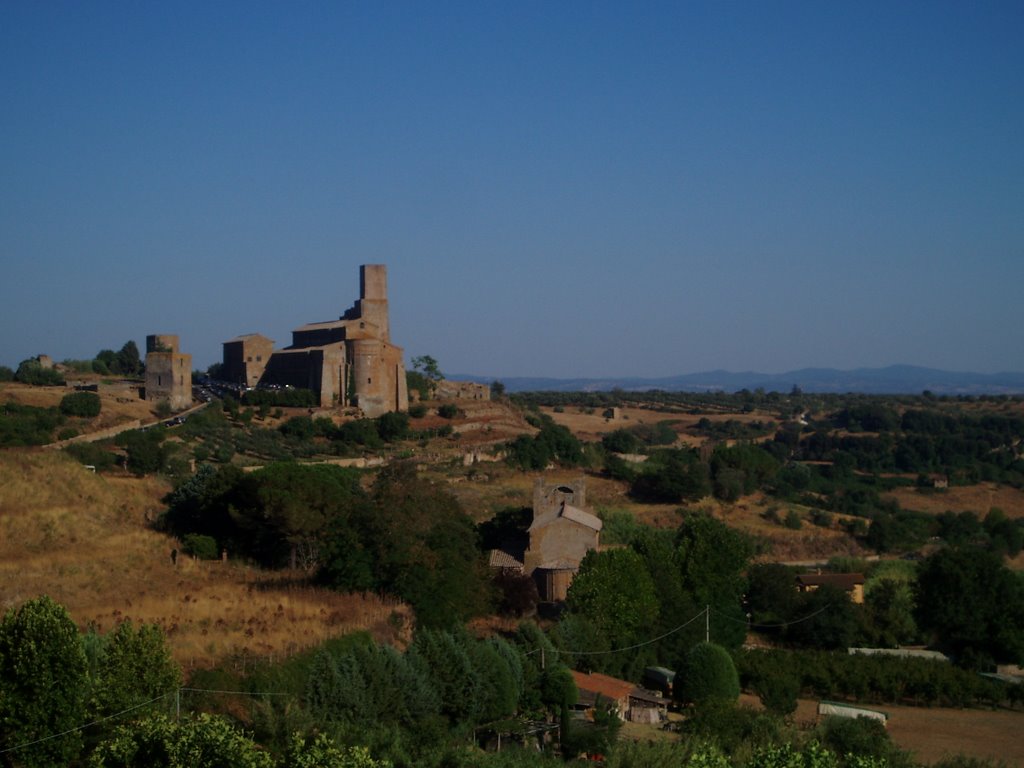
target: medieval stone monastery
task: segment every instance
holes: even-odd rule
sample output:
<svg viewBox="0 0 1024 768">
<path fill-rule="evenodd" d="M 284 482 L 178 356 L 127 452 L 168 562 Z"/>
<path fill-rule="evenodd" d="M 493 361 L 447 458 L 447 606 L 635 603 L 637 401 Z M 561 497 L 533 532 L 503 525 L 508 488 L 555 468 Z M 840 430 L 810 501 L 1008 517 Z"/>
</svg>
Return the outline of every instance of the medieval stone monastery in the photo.
<svg viewBox="0 0 1024 768">
<path fill-rule="evenodd" d="M 316 393 L 321 407 L 358 406 L 367 417 L 375 417 L 387 412 L 408 410 L 408 398 L 402 349 L 391 343 L 389 330 L 386 265 L 361 265 L 360 270 L 360 295 L 358 300 L 336 320 L 306 324 L 292 331 L 292 345 L 274 351 L 272 340 L 259 334 L 246 334 L 223 343 L 223 375 L 226 380 L 245 386 L 287 386 L 308 389 Z"/>
</svg>

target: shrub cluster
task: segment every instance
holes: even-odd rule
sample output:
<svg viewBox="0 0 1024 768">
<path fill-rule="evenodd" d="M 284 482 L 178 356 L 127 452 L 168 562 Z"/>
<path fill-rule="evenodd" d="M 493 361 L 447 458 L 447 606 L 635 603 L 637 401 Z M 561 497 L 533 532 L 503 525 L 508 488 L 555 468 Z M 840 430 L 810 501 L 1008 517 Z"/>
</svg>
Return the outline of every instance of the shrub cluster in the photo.
<svg viewBox="0 0 1024 768">
<path fill-rule="evenodd" d="M 1020 686 L 1010 686 L 944 662 L 927 659 L 872 655 L 833 653 L 819 651 L 745 650 L 736 655 L 741 684 L 745 689 L 762 690 L 783 671 L 795 679 L 804 693 L 823 698 L 843 698 L 870 703 L 894 703 L 911 702 L 919 705 L 960 707 L 998 704 L 1014 698 L 1020 700 Z"/>
<path fill-rule="evenodd" d="M 101 400 L 97 394 L 90 392 L 75 392 L 64 396 L 59 404 L 60 412 L 66 415 L 87 418 L 93 418 L 99 415 L 101 411 Z"/>
</svg>

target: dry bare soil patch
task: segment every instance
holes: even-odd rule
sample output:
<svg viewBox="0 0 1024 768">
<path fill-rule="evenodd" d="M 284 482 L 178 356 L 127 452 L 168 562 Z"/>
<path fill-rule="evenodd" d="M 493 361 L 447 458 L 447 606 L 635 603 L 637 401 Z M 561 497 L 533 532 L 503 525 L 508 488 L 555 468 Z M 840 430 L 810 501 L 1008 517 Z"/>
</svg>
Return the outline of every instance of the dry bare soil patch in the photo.
<svg viewBox="0 0 1024 768">
<path fill-rule="evenodd" d="M 97 431 L 136 420 L 148 421 L 153 419 L 152 404 L 139 399 L 138 388 L 126 382 L 117 382 L 106 384 L 98 382 L 98 392 L 101 402 L 101 414 L 90 422 L 88 431 Z M 37 407 L 57 407 L 64 396 L 75 391 L 73 386 L 53 387 L 31 386 L 15 382 L 0 383 L 0 402 L 13 402 L 21 405 Z"/>
<path fill-rule="evenodd" d="M 602 409 L 594 409 L 589 413 L 575 406 L 568 406 L 561 412 L 557 412 L 551 407 L 542 407 L 541 411 L 552 418 L 556 423 L 566 427 L 583 441 L 598 441 L 604 435 L 619 429 L 624 429 L 641 424 L 653 425 L 663 421 L 673 422 L 673 428 L 679 435 L 680 442 L 697 448 L 705 439 L 696 435 L 685 434 L 685 430 L 692 428 L 703 418 L 713 422 L 735 421 L 739 422 L 766 421 L 775 420 L 775 416 L 759 412 L 716 414 L 702 413 L 698 415 L 682 413 L 671 413 L 642 408 L 619 408 L 620 417 L 615 419 L 605 418 L 602 414 Z"/>
<path fill-rule="evenodd" d="M 938 490 L 910 488 L 899 488 L 886 495 L 898 500 L 901 507 L 931 514 L 940 514 L 946 511 L 962 512 L 971 510 L 983 518 L 993 506 L 1000 508 L 1011 518 L 1024 518 L 1024 491 L 992 483 L 981 483 L 973 486 L 955 487 Z"/>
<path fill-rule="evenodd" d="M 911 751 L 919 762 L 930 764 L 945 758 L 961 754 L 972 757 L 1005 761 L 1008 765 L 1024 765 L 1024 739 L 1019 738 L 1024 722 L 1024 712 L 1003 710 L 930 708 L 890 705 L 872 706 L 890 714 L 887 729 L 894 743 L 902 749 Z M 797 723 L 814 723 L 817 718 L 817 700 L 800 699 L 795 716 Z M 759 706 L 756 697 L 745 695 L 741 698 L 746 703 Z"/>
<path fill-rule="evenodd" d="M 148 524 L 162 507 L 159 499 L 169 490 L 165 482 L 155 478 L 110 477 L 93 474 L 62 455 L 38 451 L 0 450 L 0 607 L 5 609 L 44 593 L 65 605 L 81 628 L 93 624 L 105 631 L 123 619 L 156 623 L 165 630 L 175 658 L 186 667 L 206 666 L 231 655 L 279 657 L 353 630 L 370 630 L 378 640 L 401 640 L 411 625 L 411 612 L 404 605 L 372 595 L 346 595 L 310 588 L 287 575 L 265 573 L 239 562 L 196 562 L 181 555 L 173 565 L 169 553 L 180 546 L 175 539 L 153 531 Z"/>
</svg>

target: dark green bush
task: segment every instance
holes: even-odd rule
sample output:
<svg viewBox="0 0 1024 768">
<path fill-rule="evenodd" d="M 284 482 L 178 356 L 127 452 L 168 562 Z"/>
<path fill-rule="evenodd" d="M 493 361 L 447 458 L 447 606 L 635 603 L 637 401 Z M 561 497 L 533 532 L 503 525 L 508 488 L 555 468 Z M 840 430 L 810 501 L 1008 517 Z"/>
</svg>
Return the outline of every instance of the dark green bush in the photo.
<svg viewBox="0 0 1024 768">
<path fill-rule="evenodd" d="M 398 412 L 390 412 L 384 414 L 377 418 L 376 425 L 379 436 L 386 442 L 392 442 L 399 441 L 406 438 L 409 433 L 409 418 L 407 414 Z"/>
<path fill-rule="evenodd" d="M 700 703 L 711 699 L 734 701 L 738 698 L 740 690 L 738 672 L 727 650 L 715 644 L 706 642 L 698 644 L 691 648 L 686 657 L 680 675 L 682 683 L 678 688 L 678 695 L 684 702 Z"/>
<path fill-rule="evenodd" d="M 183 551 L 188 554 L 203 560 L 216 560 L 219 556 L 219 551 L 217 542 L 213 537 L 200 534 L 187 534 L 183 540 Z"/>
<path fill-rule="evenodd" d="M 94 466 L 99 472 L 113 467 L 116 462 L 115 455 L 104 446 L 97 443 L 83 443 L 68 444 L 64 451 L 82 464 Z"/>
<path fill-rule="evenodd" d="M 438 415 L 447 419 L 453 419 L 459 416 L 460 412 L 456 405 L 449 403 L 445 403 L 438 407 Z"/>
<path fill-rule="evenodd" d="M 97 394 L 90 392 L 75 392 L 64 396 L 60 403 L 60 412 L 66 415 L 87 418 L 93 418 L 99 415 L 101 411 L 101 400 Z"/>
<path fill-rule="evenodd" d="M 21 405 L 11 402 L 0 405 L 0 446 L 16 446 L 39 445 L 50 442 L 53 431 L 64 422 L 64 418 L 55 407 L 45 408 Z"/>
<path fill-rule="evenodd" d="M 20 363 L 14 378 L 23 384 L 46 386 L 64 386 L 66 382 L 63 374 L 52 368 L 43 368 L 37 359 L 28 359 Z"/>
</svg>

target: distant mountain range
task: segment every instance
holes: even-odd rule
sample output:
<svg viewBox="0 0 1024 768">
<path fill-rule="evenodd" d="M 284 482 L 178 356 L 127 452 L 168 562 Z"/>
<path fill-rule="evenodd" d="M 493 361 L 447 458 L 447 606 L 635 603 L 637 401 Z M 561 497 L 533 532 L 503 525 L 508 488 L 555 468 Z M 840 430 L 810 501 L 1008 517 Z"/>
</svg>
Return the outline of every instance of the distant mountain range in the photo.
<svg viewBox="0 0 1024 768">
<path fill-rule="evenodd" d="M 938 394 L 957 395 L 1008 394 L 1024 393 L 1024 372 L 1008 372 L 985 374 L 947 371 L 907 365 L 895 365 L 881 368 L 861 368 L 850 370 L 822 368 L 808 368 L 775 374 L 752 372 L 733 372 L 720 370 L 661 378 L 624 377 L 620 378 L 578 378 L 490 377 L 473 375 L 449 375 L 450 379 L 488 383 L 498 378 L 503 382 L 508 392 L 538 391 L 609 391 L 617 388 L 628 391 L 659 390 L 693 392 L 716 391 L 735 392 L 743 389 L 788 392 L 796 385 L 804 392 L 828 393 L 901 394 L 918 394 L 925 390 Z"/>
</svg>

